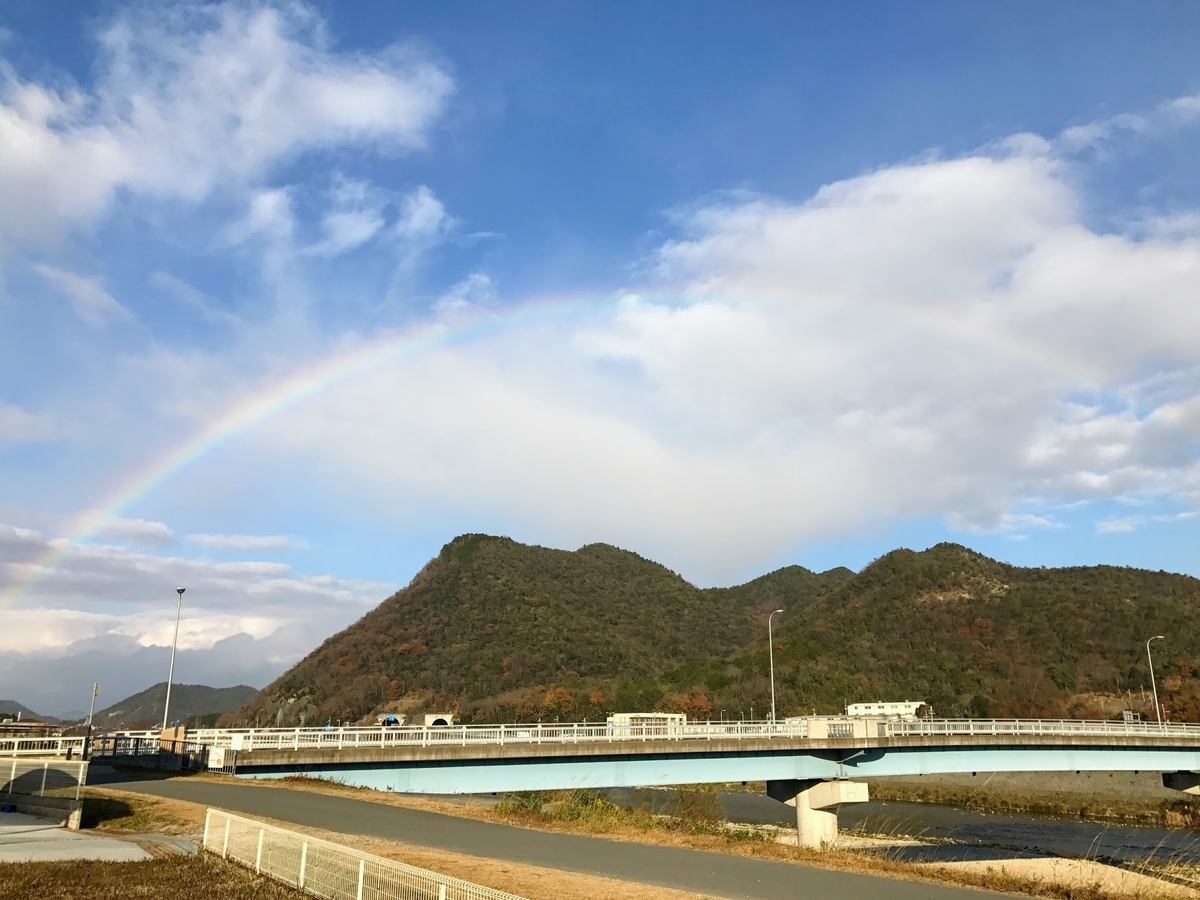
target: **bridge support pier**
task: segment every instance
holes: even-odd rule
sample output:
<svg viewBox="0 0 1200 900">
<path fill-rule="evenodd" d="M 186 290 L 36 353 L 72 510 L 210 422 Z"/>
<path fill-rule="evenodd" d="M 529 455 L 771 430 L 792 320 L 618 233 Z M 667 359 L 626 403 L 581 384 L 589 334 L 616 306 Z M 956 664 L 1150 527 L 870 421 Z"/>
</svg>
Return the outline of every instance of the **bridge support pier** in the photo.
<svg viewBox="0 0 1200 900">
<path fill-rule="evenodd" d="M 838 835 L 836 808 L 844 803 L 866 802 L 869 798 L 868 785 L 860 782 L 788 779 L 784 780 L 766 781 L 767 793 L 771 798 L 795 807 L 797 819 L 797 834 L 798 846 L 818 849 L 824 846 L 831 846 L 836 843 Z"/>
<path fill-rule="evenodd" d="M 1185 771 L 1162 773 L 1162 784 L 1166 788 L 1194 794 L 1200 794 L 1200 773 Z"/>
</svg>

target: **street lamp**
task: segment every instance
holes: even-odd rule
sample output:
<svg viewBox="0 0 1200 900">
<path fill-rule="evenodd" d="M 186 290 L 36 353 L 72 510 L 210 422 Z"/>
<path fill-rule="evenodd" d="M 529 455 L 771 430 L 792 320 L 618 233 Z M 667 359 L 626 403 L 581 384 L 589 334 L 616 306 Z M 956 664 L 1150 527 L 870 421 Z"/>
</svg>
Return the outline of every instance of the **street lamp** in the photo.
<svg viewBox="0 0 1200 900">
<path fill-rule="evenodd" d="M 771 699 L 771 722 L 774 723 L 776 719 L 775 688 L 774 681 L 773 658 L 773 648 L 772 619 L 775 614 L 783 613 L 784 609 L 777 609 L 770 614 L 768 620 L 769 647 L 770 669 Z"/>
<path fill-rule="evenodd" d="M 166 690 L 166 697 L 164 707 L 164 716 L 162 728 L 163 732 L 167 729 L 171 688 L 173 679 L 173 671 L 176 652 L 182 600 L 182 597 L 186 589 L 182 587 L 176 588 L 178 596 L 177 611 L 170 661 L 169 673 Z"/>
<path fill-rule="evenodd" d="M 1152 685 L 1153 698 L 1155 706 L 1156 718 L 1159 725 L 1162 725 L 1161 710 L 1157 696 L 1156 684 L 1153 669 L 1153 664 L 1150 649 L 1150 645 L 1153 640 L 1164 640 L 1164 635 L 1159 635 L 1151 638 L 1146 642 L 1146 647 Z"/>
</svg>

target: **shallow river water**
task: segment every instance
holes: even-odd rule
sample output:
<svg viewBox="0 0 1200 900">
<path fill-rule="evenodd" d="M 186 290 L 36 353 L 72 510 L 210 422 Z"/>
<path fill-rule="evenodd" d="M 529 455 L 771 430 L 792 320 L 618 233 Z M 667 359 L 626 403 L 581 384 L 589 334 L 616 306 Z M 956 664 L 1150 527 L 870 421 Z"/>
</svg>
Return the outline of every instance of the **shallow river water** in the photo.
<svg viewBox="0 0 1200 900">
<path fill-rule="evenodd" d="M 939 861 L 1011 858 L 1015 856 L 1055 856 L 1082 857 L 1124 863 L 1140 862 L 1151 858 L 1200 864 L 1200 832 L 1144 828 L 1048 817 L 988 813 L 931 804 L 876 801 L 844 806 L 837 812 L 841 830 L 931 840 L 937 843 L 890 847 L 887 854 L 904 859 Z M 795 810 L 766 796 L 742 792 L 722 792 L 717 795 L 730 822 L 795 826 Z M 626 806 L 645 806 L 656 811 L 671 812 L 676 792 L 658 789 L 640 790 L 612 789 L 605 792 L 613 802 Z"/>
</svg>

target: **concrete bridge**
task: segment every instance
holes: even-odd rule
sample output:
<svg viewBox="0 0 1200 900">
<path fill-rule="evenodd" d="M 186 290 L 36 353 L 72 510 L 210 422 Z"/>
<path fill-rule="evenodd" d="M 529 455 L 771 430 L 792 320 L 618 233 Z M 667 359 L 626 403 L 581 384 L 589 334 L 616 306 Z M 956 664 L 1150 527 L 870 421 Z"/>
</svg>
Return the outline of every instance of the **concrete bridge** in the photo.
<svg viewBox="0 0 1200 900">
<path fill-rule="evenodd" d="M 854 779 L 920 774 L 1007 771 L 1159 771 L 1168 787 L 1197 792 L 1200 780 L 1200 725 L 1050 720 L 924 720 L 911 722 L 863 717 L 811 717 L 772 723 L 709 723 L 623 728 L 592 724 L 365 728 L 198 730 L 186 738 L 208 746 L 208 764 L 245 778 L 278 778 L 301 774 L 384 791 L 443 794 L 763 781 L 771 797 L 796 807 L 799 840 L 814 847 L 837 839 L 835 806 L 867 800 L 866 785 Z M 156 734 L 122 736 L 125 741 L 156 740 Z"/>
</svg>

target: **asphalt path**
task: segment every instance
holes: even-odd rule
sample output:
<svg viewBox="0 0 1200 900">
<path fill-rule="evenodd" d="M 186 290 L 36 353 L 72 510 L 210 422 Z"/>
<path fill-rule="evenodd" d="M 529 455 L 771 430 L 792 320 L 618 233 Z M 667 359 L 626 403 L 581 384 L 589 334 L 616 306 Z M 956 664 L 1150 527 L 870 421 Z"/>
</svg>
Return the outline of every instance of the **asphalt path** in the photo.
<svg viewBox="0 0 1200 900">
<path fill-rule="evenodd" d="M 732 855 L 533 830 L 294 789 L 220 783 L 182 778 L 139 780 L 109 777 L 97 766 L 89 774 L 89 783 L 198 803 L 250 816 L 259 816 L 350 835 L 371 837 L 454 852 L 742 900 L 859 900 L 979 900 L 1006 895 L 741 857 Z"/>
</svg>

